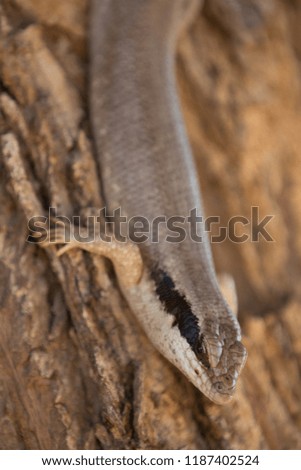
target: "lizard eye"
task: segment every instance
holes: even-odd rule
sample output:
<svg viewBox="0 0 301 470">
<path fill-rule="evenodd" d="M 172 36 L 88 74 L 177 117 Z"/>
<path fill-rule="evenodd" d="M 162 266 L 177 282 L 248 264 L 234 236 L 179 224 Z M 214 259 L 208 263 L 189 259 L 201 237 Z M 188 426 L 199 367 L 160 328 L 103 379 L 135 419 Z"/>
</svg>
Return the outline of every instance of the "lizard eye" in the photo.
<svg viewBox="0 0 301 470">
<path fill-rule="evenodd" d="M 203 366 L 209 369 L 210 367 L 209 357 L 207 352 L 206 347 L 204 343 L 204 335 L 201 335 L 197 341 L 195 346 L 194 347 L 194 352 L 199 361 L 203 364 Z"/>
</svg>

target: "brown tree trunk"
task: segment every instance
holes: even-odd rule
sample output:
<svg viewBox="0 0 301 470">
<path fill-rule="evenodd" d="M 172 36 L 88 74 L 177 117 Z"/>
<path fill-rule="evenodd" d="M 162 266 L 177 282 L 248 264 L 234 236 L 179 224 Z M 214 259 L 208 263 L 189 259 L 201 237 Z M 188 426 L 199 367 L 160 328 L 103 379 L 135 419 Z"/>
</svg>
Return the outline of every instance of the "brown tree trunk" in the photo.
<svg viewBox="0 0 301 470">
<path fill-rule="evenodd" d="M 105 449 L 150 448 L 289 449 L 301 447 L 301 388 L 300 384 L 301 324 L 299 287 L 301 266 L 301 120 L 300 115 L 301 1 L 259 0 L 207 0 L 200 16 L 179 45 L 178 76 L 184 114 L 197 162 L 207 214 L 220 215 L 223 225 L 234 215 L 250 216 L 251 206 L 259 206 L 261 217 L 275 215 L 268 227 L 274 241 L 235 243 L 228 241 L 212 245 L 218 270 L 232 273 L 237 283 L 240 307 L 239 315 L 249 356 L 233 402 L 223 407 L 210 403 L 181 374 L 156 352 L 141 330 L 121 295 L 113 272 L 102 259 L 77 250 L 60 258 L 55 257 L 55 248 L 43 249 L 27 242 L 29 217 L 46 214 L 49 206 L 56 207 L 61 215 L 88 215 L 93 208 L 102 208 L 100 177 L 92 147 L 87 106 L 87 22 L 88 0 L 2 0 L 0 7 L 1 38 L 0 49 L 1 74 L 0 115 L 1 144 L 0 231 L 0 449 Z"/>
</svg>

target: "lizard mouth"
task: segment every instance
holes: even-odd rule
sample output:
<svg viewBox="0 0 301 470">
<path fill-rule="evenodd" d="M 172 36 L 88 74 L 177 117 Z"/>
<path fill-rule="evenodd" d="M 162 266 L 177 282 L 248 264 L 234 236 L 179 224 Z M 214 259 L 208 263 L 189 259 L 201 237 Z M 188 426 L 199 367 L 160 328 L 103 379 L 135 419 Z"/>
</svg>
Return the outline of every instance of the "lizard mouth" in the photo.
<svg viewBox="0 0 301 470">
<path fill-rule="evenodd" d="M 236 388 L 236 384 L 238 373 L 236 378 L 232 377 L 229 377 L 229 374 L 223 377 L 217 377 L 215 382 L 213 378 L 211 373 L 208 374 L 208 370 L 206 370 L 206 379 L 202 378 L 200 381 L 200 372 L 196 369 L 195 371 L 197 376 L 194 385 L 199 389 L 211 400 L 215 403 L 221 405 L 229 403 L 232 399 Z"/>
<path fill-rule="evenodd" d="M 231 402 L 233 398 L 233 394 L 235 390 L 235 386 L 232 393 L 217 392 L 215 391 L 209 396 L 208 394 L 208 398 L 210 398 L 214 403 L 219 405 L 223 405 L 227 404 Z"/>
</svg>

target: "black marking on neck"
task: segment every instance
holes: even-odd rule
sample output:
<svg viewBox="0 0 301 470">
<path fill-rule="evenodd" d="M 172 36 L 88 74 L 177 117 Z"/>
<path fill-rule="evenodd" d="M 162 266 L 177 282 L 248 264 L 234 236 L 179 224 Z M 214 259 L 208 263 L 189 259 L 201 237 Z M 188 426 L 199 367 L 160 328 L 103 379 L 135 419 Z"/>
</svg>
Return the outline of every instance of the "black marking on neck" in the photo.
<svg viewBox="0 0 301 470">
<path fill-rule="evenodd" d="M 176 289 L 173 279 L 164 271 L 160 269 L 152 271 L 152 278 L 154 279 L 156 286 L 156 292 L 159 297 L 160 302 L 162 303 L 166 312 L 173 315 L 175 319 L 173 326 L 178 326 L 181 336 L 184 337 L 198 358 L 206 368 L 210 367 L 208 356 L 203 342 L 204 338 L 204 334 L 200 334 L 200 329 L 197 317 L 192 313 L 191 305 L 187 300 L 185 296 Z"/>
</svg>

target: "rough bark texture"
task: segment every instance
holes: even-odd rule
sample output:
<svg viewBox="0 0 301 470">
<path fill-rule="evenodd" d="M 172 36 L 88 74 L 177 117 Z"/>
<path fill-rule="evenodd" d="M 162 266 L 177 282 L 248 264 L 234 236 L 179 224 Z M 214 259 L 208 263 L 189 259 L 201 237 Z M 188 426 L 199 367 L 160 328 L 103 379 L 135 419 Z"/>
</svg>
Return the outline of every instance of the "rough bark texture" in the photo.
<svg viewBox="0 0 301 470">
<path fill-rule="evenodd" d="M 112 269 L 100 258 L 78 251 L 57 259 L 54 247 L 46 250 L 26 242 L 28 232 L 27 221 L 31 216 L 47 214 L 48 206 L 55 206 L 62 215 L 88 215 L 93 208 L 101 207 L 101 180 L 93 153 L 87 106 L 87 0 L 3 0 L 0 5 L 1 38 L 0 49 L 1 76 L 0 113 L 1 144 L 0 231 L 0 449 L 96 449 L 157 448 L 284 449 L 301 448 L 301 388 L 300 384 L 301 326 L 299 282 L 301 277 L 301 124 L 300 113 L 301 1 L 259 0 L 207 0 L 201 15 L 179 45 L 178 77 L 187 127 L 196 156 L 207 214 L 220 215 L 224 225 L 234 214 L 249 217 L 251 206 L 260 206 L 260 216 L 275 214 L 268 228 L 275 242 L 220 243 L 213 246 L 217 269 L 232 273 L 237 283 L 240 305 L 239 315 L 249 356 L 234 401 L 224 408 L 210 403 L 154 350 L 139 327 L 121 295 Z"/>
</svg>

